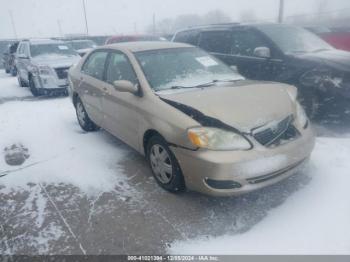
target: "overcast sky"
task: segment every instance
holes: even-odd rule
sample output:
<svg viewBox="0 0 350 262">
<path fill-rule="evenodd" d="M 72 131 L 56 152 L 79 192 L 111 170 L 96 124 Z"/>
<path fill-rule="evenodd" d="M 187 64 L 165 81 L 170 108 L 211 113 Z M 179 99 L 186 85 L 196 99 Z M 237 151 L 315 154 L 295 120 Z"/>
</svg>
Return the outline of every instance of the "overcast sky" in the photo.
<svg viewBox="0 0 350 262">
<path fill-rule="evenodd" d="M 148 25 L 152 23 L 152 14 L 155 13 L 157 21 L 166 18 L 173 18 L 181 14 L 204 14 L 211 10 L 218 9 L 222 10 L 232 17 L 233 21 L 238 19 L 241 12 L 252 9 L 259 19 L 275 19 L 277 16 L 279 0 L 86 0 L 86 5 L 89 30 L 90 34 L 103 34 L 134 33 L 135 29 L 139 33 L 145 30 Z M 59 24 L 60 23 L 63 34 L 80 33 L 85 33 L 85 25 L 82 4 L 82 0 L 0 0 L 0 38 L 14 38 L 14 32 L 11 23 L 10 12 L 12 12 L 18 37 L 41 37 L 56 36 L 60 35 Z M 285 0 L 285 15 L 305 14 L 318 12 L 321 2 L 323 10 L 329 11 L 340 10 L 346 8 L 350 8 L 350 0 Z"/>
</svg>

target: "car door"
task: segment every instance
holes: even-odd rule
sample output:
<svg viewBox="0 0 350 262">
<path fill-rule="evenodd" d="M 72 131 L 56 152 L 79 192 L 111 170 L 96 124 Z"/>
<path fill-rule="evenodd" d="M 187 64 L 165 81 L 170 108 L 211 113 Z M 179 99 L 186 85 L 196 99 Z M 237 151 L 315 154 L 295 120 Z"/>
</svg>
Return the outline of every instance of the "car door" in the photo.
<svg viewBox="0 0 350 262">
<path fill-rule="evenodd" d="M 24 60 L 25 62 L 24 53 L 24 49 L 25 43 L 21 42 L 16 55 L 16 64 L 18 72 L 19 77 L 22 79 L 24 79 L 25 72 L 25 67 Z"/>
<path fill-rule="evenodd" d="M 89 55 L 82 67 L 80 77 L 80 81 L 77 87 L 77 91 L 79 95 L 82 100 L 86 110 L 90 118 L 99 126 L 103 127 L 103 119 L 102 104 L 103 88 L 105 87 L 104 76 L 106 61 L 107 61 L 108 51 L 104 50 L 97 50 Z"/>
<path fill-rule="evenodd" d="M 113 82 L 119 80 L 127 80 L 138 86 L 138 82 L 136 74 L 126 54 L 119 51 L 114 51 L 110 53 L 106 70 L 106 82 L 108 83 L 107 88 L 104 90 L 104 94 L 102 102 L 103 110 L 105 118 L 105 127 L 108 131 L 122 140 L 131 146 L 137 149 L 139 145 L 138 140 L 139 113 L 138 110 L 141 97 L 137 95 L 126 92 L 117 91 L 113 85 Z"/>
<path fill-rule="evenodd" d="M 237 67 L 240 74 L 250 79 L 263 80 L 273 80 L 276 76 L 276 66 L 279 61 L 273 57 L 275 54 L 275 50 L 268 41 L 257 32 L 248 28 L 243 28 L 239 27 L 231 30 L 230 33 L 226 33 L 225 37 L 221 37 L 220 41 L 225 42 L 225 44 L 221 43 L 223 52 L 214 52 L 213 54 L 220 59 L 229 65 Z M 266 47 L 270 49 L 271 57 L 267 58 L 265 57 L 260 57 L 255 54 L 255 49 L 261 47 Z M 201 36 L 201 42 L 203 38 L 211 38 L 213 37 L 206 35 Z"/>
<path fill-rule="evenodd" d="M 29 43 L 24 43 L 23 50 L 23 56 L 22 60 L 23 70 L 23 75 L 22 79 L 27 82 L 29 83 L 29 73 L 31 70 L 31 60 L 29 47 Z"/>
</svg>

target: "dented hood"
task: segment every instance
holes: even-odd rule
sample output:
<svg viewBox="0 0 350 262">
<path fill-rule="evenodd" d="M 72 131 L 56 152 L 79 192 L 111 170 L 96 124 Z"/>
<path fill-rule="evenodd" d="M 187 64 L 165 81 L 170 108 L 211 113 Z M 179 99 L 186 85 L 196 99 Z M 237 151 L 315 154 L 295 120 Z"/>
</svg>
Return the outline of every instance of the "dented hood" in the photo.
<svg viewBox="0 0 350 262">
<path fill-rule="evenodd" d="M 287 91 L 290 86 L 278 83 L 250 81 L 241 81 L 237 83 L 228 85 L 208 87 L 201 89 L 187 89 L 159 92 L 158 94 L 163 100 L 191 117 L 198 118 L 198 113 L 190 111 L 198 111 L 205 116 L 216 119 L 243 132 L 248 132 L 253 128 L 257 127 L 276 120 L 281 120 L 294 113 L 294 103 Z M 175 105 L 184 105 L 186 110 L 183 109 Z"/>
</svg>

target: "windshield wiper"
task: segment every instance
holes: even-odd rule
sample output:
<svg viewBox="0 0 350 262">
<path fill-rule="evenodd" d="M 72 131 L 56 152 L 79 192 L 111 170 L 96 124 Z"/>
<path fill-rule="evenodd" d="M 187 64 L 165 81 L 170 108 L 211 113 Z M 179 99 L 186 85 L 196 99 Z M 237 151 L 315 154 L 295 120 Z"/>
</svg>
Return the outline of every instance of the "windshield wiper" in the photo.
<svg viewBox="0 0 350 262">
<path fill-rule="evenodd" d="M 226 80 L 214 80 L 210 82 L 193 86 L 183 86 L 175 85 L 177 86 L 172 86 L 171 89 L 180 89 L 185 88 L 183 89 L 196 88 L 202 88 L 211 86 L 215 84 L 215 83 L 224 82 L 235 82 L 243 80 L 241 79 L 228 79 Z"/>
</svg>

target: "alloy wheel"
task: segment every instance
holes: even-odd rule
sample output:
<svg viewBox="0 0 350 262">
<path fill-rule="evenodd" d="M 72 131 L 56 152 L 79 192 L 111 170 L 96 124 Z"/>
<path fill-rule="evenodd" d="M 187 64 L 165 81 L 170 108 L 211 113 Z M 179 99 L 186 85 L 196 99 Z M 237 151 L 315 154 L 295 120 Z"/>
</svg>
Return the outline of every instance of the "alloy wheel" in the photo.
<svg viewBox="0 0 350 262">
<path fill-rule="evenodd" d="M 156 144 L 151 147 L 150 152 L 150 160 L 152 169 L 154 173 L 158 179 L 162 184 L 166 184 L 170 183 L 173 178 L 173 171 L 171 159 L 166 149 L 162 146 L 158 144 Z"/>
</svg>

